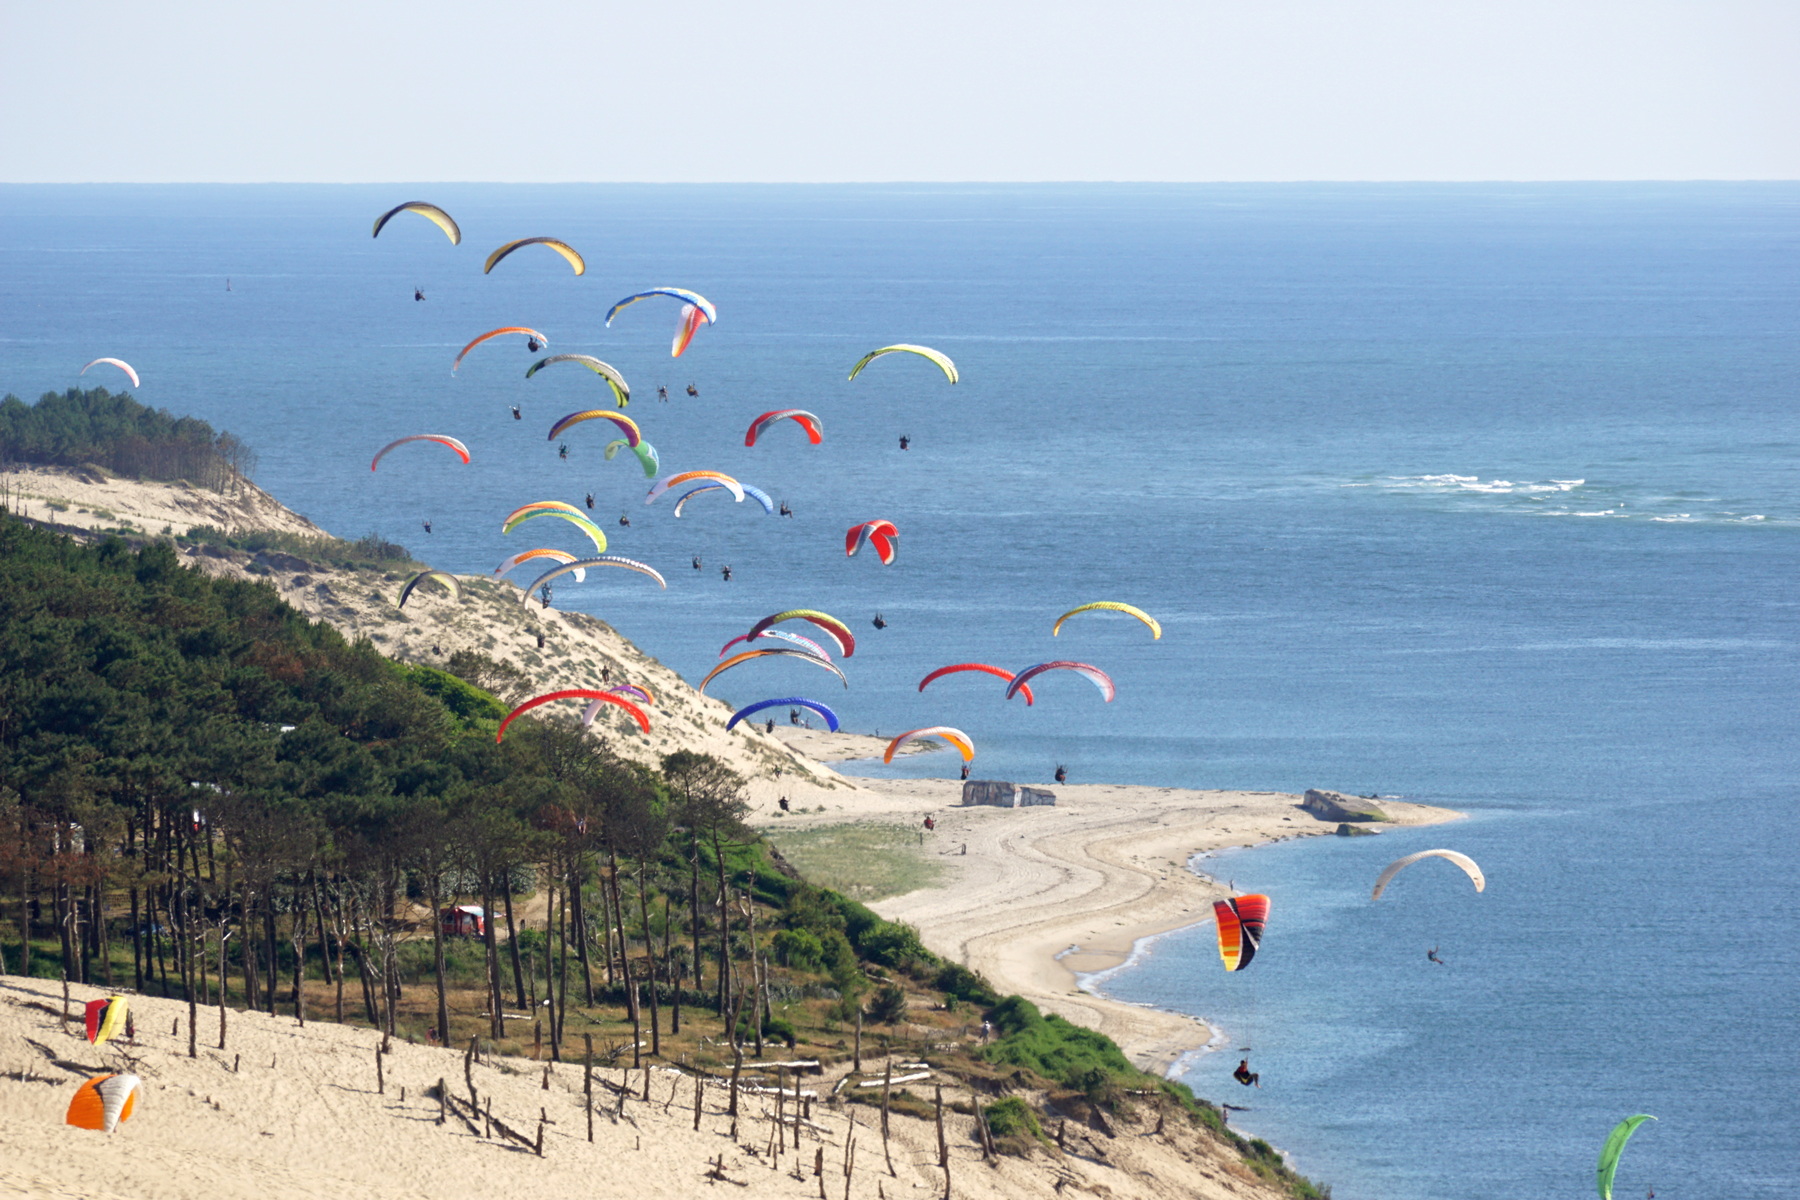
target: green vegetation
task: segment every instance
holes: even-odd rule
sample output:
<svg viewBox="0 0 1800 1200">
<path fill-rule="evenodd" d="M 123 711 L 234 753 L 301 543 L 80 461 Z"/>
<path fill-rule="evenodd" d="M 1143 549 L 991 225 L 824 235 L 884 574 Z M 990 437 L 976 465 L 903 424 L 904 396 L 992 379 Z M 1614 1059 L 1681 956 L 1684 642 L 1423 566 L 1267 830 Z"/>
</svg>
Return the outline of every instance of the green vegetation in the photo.
<svg viewBox="0 0 1800 1200">
<path fill-rule="evenodd" d="M 233 535 L 209 526 L 195 526 L 176 539 L 179 544 L 209 547 L 217 551 L 235 550 L 258 555 L 277 554 L 289 555 L 315 565 L 354 570 L 421 569 L 423 564 L 416 562 L 405 547 L 370 534 L 352 543 L 327 535 L 310 535 L 273 531 L 256 531 Z"/>
<path fill-rule="evenodd" d="M 256 455 L 229 433 L 216 433 L 207 422 L 148 408 L 126 395 L 112 395 L 103 388 L 46 393 L 32 406 L 10 394 L 0 401 L 0 460 L 69 467 L 98 466 L 122 476 L 163 481 L 182 480 L 223 491 L 254 470 Z"/>
<path fill-rule="evenodd" d="M 1037 1115 L 1023 1099 L 1017 1096 L 1010 1096 L 983 1107 L 982 1113 L 991 1134 L 1002 1152 L 1022 1156 L 1030 1151 L 1033 1142 L 1049 1147 L 1050 1141 L 1045 1135 Z"/>
<path fill-rule="evenodd" d="M 844 824 L 804 828 L 772 827 L 763 831 L 804 876 L 820 884 L 869 903 L 936 884 L 942 877 L 942 867 L 925 856 L 919 845 L 918 829 L 895 824 Z"/>
</svg>

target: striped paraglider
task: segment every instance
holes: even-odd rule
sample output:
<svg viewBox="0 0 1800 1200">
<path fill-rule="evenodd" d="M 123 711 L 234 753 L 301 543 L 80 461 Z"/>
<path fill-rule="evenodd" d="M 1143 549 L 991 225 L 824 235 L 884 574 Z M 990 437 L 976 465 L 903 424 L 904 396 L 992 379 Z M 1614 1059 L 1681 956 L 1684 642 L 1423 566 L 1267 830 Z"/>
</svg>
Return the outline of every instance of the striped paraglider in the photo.
<svg viewBox="0 0 1800 1200">
<path fill-rule="evenodd" d="M 1227 971 L 1241 971 L 1249 965 L 1259 948 L 1270 905 L 1269 897 L 1262 894 L 1250 894 L 1215 902 L 1218 948 Z"/>
<path fill-rule="evenodd" d="M 77 1090 L 68 1107 L 65 1123 L 79 1128 L 109 1133 L 132 1115 L 141 1080 L 135 1074 L 107 1074 L 90 1078 Z"/>
</svg>

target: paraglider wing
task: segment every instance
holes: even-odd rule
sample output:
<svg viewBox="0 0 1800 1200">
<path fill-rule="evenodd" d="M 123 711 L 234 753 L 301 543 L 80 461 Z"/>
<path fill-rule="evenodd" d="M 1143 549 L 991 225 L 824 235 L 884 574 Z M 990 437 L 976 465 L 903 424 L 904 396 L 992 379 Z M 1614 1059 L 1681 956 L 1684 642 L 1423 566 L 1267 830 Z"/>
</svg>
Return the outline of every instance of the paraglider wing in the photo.
<svg viewBox="0 0 1800 1200">
<path fill-rule="evenodd" d="M 544 694 L 525 701 L 513 710 L 502 721 L 497 731 L 496 742 L 502 741 L 507 728 L 517 717 L 538 706 L 563 699 L 583 699 L 613 704 L 623 709 L 633 717 L 643 733 L 649 734 L 651 727 L 647 715 L 634 703 L 610 691 L 598 691 L 591 689 L 565 689 Z"/>
<path fill-rule="evenodd" d="M 595 546 L 597 553 L 604 554 L 606 547 L 606 539 L 604 533 L 584 516 L 557 508 L 539 508 L 519 513 L 507 520 L 502 529 L 502 533 L 509 533 L 524 523 L 540 517 L 556 517 L 570 522 L 588 536 Z"/>
<path fill-rule="evenodd" d="M 1460 868 L 1469 876 L 1478 893 L 1485 890 L 1485 877 L 1480 867 L 1469 857 L 1453 850 L 1443 849 L 1429 849 L 1406 856 L 1392 863 L 1384 869 L 1373 888 L 1371 901 L 1378 900 L 1389 883 L 1405 868 L 1426 858 L 1437 857 L 1446 859 Z"/>
<path fill-rule="evenodd" d="M 463 591 L 459 581 L 449 573 L 433 570 L 426 570 L 415 575 L 404 585 L 396 606 L 402 608 L 414 590 L 421 584 L 427 581 L 439 582 L 447 587 L 459 602 L 463 599 Z"/>
<path fill-rule="evenodd" d="M 382 458 L 398 446 L 417 441 L 427 441 L 446 446 L 457 454 L 465 465 L 470 462 L 470 455 L 465 445 L 457 439 L 446 435 L 422 434 L 400 438 L 390 443 L 377 452 L 371 463 L 371 472 L 375 471 Z"/>
<path fill-rule="evenodd" d="M 671 287 L 657 287 L 624 298 L 611 307 L 606 315 L 605 324 L 609 326 L 616 315 L 625 308 L 643 299 L 659 296 L 668 296 L 684 301 L 686 305 L 697 309 L 709 324 L 716 324 L 716 308 L 706 299 L 697 293 L 687 289 Z"/>
<path fill-rule="evenodd" d="M 742 485 L 732 477 L 721 472 L 709 470 L 695 470 L 680 473 L 658 481 L 647 493 L 645 504 L 651 504 L 664 493 L 681 484 L 696 480 L 707 480 L 716 481 L 732 493 L 738 502 L 742 502 L 744 495 Z"/>
<path fill-rule="evenodd" d="M 597 557 L 573 560 L 559 565 L 535 579 L 521 594 L 521 603 L 527 602 L 540 587 L 563 574 L 591 567 L 612 566 L 634 571 L 651 577 L 666 590 L 666 582 L 659 572 L 645 564 L 625 557 L 613 555 L 602 555 Z"/>
<path fill-rule="evenodd" d="M 1010 699 L 1024 687 L 1035 676 L 1051 670 L 1071 670 L 1085 677 L 1100 690 L 1106 702 L 1112 702 L 1116 695 L 1116 689 L 1112 680 L 1107 674 L 1091 664 L 1062 660 L 1057 660 L 1029 666 L 1015 676 L 1007 689 L 1006 698 Z"/>
<path fill-rule="evenodd" d="M 959 375 L 953 362 L 944 354 L 928 347 L 909 344 L 895 344 L 880 348 L 867 354 L 856 363 L 848 378 L 853 381 L 871 361 L 879 357 L 896 352 L 907 352 L 923 356 L 938 366 L 953 385 L 959 381 Z"/>
<path fill-rule="evenodd" d="M 732 715 L 725 729 L 729 732 L 735 725 L 750 715 L 770 708 L 789 707 L 805 707 L 820 714 L 826 721 L 830 731 L 835 732 L 839 730 L 839 720 L 834 712 L 822 703 L 801 697 L 787 697 L 760 701 L 740 709 Z"/>
<path fill-rule="evenodd" d="M 951 727 L 936 726 L 917 729 L 902 733 L 890 741 L 884 753 L 883 762 L 890 764 L 894 755 L 907 741 L 917 737 L 934 736 L 939 737 L 948 742 L 960 752 L 965 762 L 971 761 L 975 753 L 972 741 L 964 732 Z"/>
<path fill-rule="evenodd" d="M 1257 952 L 1268 915 L 1269 899 L 1266 895 L 1252 894 L 1215 902 L 1214 906 L 1218 933 L 1218 949 L 1227 971 L 1238 971 L 1247 967 Z"/>
<path fill-rule="evenodd" d="M 578 556 L 562 550 L 547 548 L 537 548 L 522 552 L 503 561 L 492 573 L 496 576 L 501 576 L 522 563 L 535 559 L 546 558 L 562 563 L 574 563 Z M 577 581 L 584 581 L 586 576 L 586 568 L 577 568 L 573 574 Z"/>
<path fill-rule="evenodd" d="M 763 506 L 766 515 L 773 515 L 776 507 L 772 498 L 765 492 L 749 484 L 740 484 L 746 496 L 756 500 Z"/>
<path fill-rule="evenodd" d="M 681 318 L 671 348 L 671 357 L 680 357 L 688 347 L 698 329 L 704 320 L 704 315 L 700 309 L 690 304 L 682 307 Z"/>
<path fill-rule="evenodd" d="M 107 999 L 97 1028 L 90 1032 L 89 1040 L 98 1045 L 124 1033 L 127 1023 L 128 997 L 118 996 Z"/>
<path fill-rule="evenodd" d="M 1010 683 L 1016 678 L 1013 673 L 992 665 L 975 663 L 960 663 L 946 666 L 932 671 L 919 682 L 918 690 L 922 692 L 928 684 L 945 675 L 967 671 L 983 672 L 1000 678 Z M 1019 690 L 1030 707 L 1034 702 L 1034 697 L 1029 686 L 1022 686 Z"/>
<path fill-rule="evenodd" d="M 591 355 L 571 353 L 549 356 L 541 359 L 528 368 L 525 378 L 529 379 L 545 367 L 564 362 L 572 362 L 580 364 L 606 380 L 613 391 L 618 408 L 628 406 L 630 399 L 630 387 L 618 369 Z"/>
<path fill-rule="evenodd" d="M 444 210 L 435 205 L 416 201 L 401 204 L 382 214 L 374 223 L 372 237 L 378 237 L 386 223 L 395 216 L 403 212 L 411 212 L 424 217 L 438 226 L 454 245 L 459 245 L 462 237 L 459 227 L 452 217 Z"/>
<path fill-rule="evenodd" d="M 1658 1119 L 1648 1114 L 1635 1114 L 1621 1121 L 1610 1131 L 1602 1147 L 1596 1171 L 1598 1193 L 1601 1200 L 1612 1200 L 1612 1189 L 1620 1157 L 1628 1140 L 1643 1122 Z"/>
<path fill-rule="evenodd" d="M 1122 612 L 1138 619 L 1150 628 L 1154 639 L 1160 639 L 1162 632 L 1160 624 L 1148 614 L 1135 606 L 1113 601 L 1101 601 L 1080 605 L 1059 617 L 1053 627 L 1053 637 L 1058 635 L 1062 624 L 1072 617 L 1083 612 L 1102 610 Z"/>
<path fill-rule="evenodd" d="M 752 448 L 767 429 L 782 419 L 792 419 L 804 429 L 810 443 L 814 445 L 822 444 L 822 422 L 814 413 L 796 409 L 780 409 L 765 412 L 753 420 L 747 430 L 744 445 Z"/>
<path fill-rule="evenodd" d="M 607 693 L 621 696 L 654 705 L 656 701 L 648 689 L 639 685 L 627 684 L 606 689 Z M 606 701 L 600 700 L 592 700 L 584 711 L 581 723 L 584 728 L 591 726 Z"/>
<path fill-rule="evenodd" d="M 645 472 L 646 477 L 654 478 L 660 469 L 659 456 L 653 445 L 646 441 L 641 441 L 638 445 L 632 448 Z M 625 439 L 619 439 L 606 445 L 604 456 L 610 462 L 619 449 L 629 445 Z"/>
<path fill-rule="evenodd" d="M 91 1078 L 78 1088 L 68 1107 L 64 1123 L 80 1128 L 109 1133 L 132 1115 L 141 1080 L 135 1074 L 107 1074 Z"/>
<path fill-rule="evenodd" d="M 897 529 L 891 521 L 878 519 L 862 523 L 852 527 L 846 533 L 845 548 L 847 556 L 854 556 L 865 544 L 872 545 L 880 561 L 885 565 L 892 565 L 897 553 Z"/>
<path fill-rule="evenodd" d="M 816 642 L 808 638 L 784 630 L 768 629 L 755 636 L 759 639 L 780 639 L 796 644 L 827 661 L 831 661 L 831 654 Z M 724 644 L 718 656 L 722 658 L 732 646 L 751 640 L 751 635 L 741 635 Z"/>
<path fill-rule="evenodd" d="M 510 242 L 503 245 L 490 254 L 484 266 L 484 274 L 489 272 L 501 261 L 520 248 L 528 245 L 541 244 L 555 251 L 569 262 L 577 276 L 585 273 L 585 262 L 582 257 L 573 247 L 557 239 L 546 237 L 531 237 Z"/>
<path fill-rule="evenodd" d="M 503 521 L 503 526 L 528 513 L 545 510 L 553 510 L 565 512 L 577 516 L 585 516 L 580 508 L 570 503 L 557 501 L 538 501 L 521 506 L 508 515 Z"/>
<path fill-rule="evenodd" d="M 847 689 L 848 679 L 834 663 L 797 649 L 770 648 L 743 651 L 718 664 L 699 684 L 697 690 L 703 693 L 708 683 L 719 674 L 741 663 L 767 656 L 784 656 L 812 663 L 830 671 L 839 677 Z"/>
<path fill-rule="evenodd" d="M 838 643 L 840 654 L 844 657 L 853 656 L 855 648 L 855 640 L 847 625 L 829 614 L 816 610 L 795 609 L 788 610 L 763 618 L 754 625 L 747 636 L 753 638 L 774 625 L 793 619 L 806 620 L 823 630 Z"/>
<path fill-rule="evenodd" d="M 620 413 L 607 410 L 583 410 L 566 415 L 554 424 L 547 437 L 547 441 L 554 441 L 569 428 L 589 420 L 604 420 L 613 423 L 624 434 L 627 445 L 635 449 L 642 441 L 641 430 L 632 419 Z"/>
<path fill-rule="evenodd" d="M 103 364 L 115 366 L 124 372 L 130 380 L 133 386 L 141 386 L 138 374 L 135 369 L 121 359 L 110 357 L 102 357 L 91 361 L 82 368 L 79 374 L 83 375 L 93 366 Z"/>
<path fill-rule="evenodd" d="M 524 334 L 536 339 L 542 345 L 548 346 L 548 337 L 542 333 L 528 327 L 501 327 L 479 335 L 462 348 L 453 362 L 453 372 L 458 369 L 462 360 L 475 347 L 491 339 L 508 334 Z"/>
</svg>

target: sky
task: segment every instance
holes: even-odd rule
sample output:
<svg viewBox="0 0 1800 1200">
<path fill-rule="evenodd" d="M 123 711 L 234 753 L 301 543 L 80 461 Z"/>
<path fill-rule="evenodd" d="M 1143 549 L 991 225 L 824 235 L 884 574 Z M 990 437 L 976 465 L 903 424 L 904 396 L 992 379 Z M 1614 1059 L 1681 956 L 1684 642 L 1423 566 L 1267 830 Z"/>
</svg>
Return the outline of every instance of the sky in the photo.
<svg viewBox="0 0 1800 1200">
<path fill-rule="evenodd" d="M 482 0 L 230 0 L 0 0 L 0 182 L 741 181 L 745 182 L 1797 179 L 1800 164 L 1800 2 L 1785 0 L 926 0 L 907 4 L 852 0 L 537 0 L 521 5 Z"/>
</svg>

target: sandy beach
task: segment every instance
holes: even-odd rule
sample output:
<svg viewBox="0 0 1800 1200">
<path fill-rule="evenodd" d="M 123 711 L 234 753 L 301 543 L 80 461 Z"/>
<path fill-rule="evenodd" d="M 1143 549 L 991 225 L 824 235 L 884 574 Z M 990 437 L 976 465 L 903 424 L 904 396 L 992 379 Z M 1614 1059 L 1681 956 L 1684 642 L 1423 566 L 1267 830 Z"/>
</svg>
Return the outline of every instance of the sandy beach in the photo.
<svg viewBox="0 0 1800 1200">
<path fill-rule="evenodd" d="M 810 758 L 836 763 L 859 787 L 855 800 L 787 818 L 769 834 L 779 847 L 782 829 L 855 820 L 921 824 L 928 814 L 937 824 L 923 849 L 947 870 L 942 884 L 873 903 L 882 916 L 914 924 L 930 950 L 982 972 L 1002 994 L 1016 992 L 1078 1024 L 1105 1032 L 1142 1068 L 1165 1073 L 1180 1056 L 1206 1045 L 1213 1032 L 1205 1023 L 1185 1015 L 1128 1004 L 1080 989 L 1077 976 L 1123 964 L 1138 940 L 1211 919 L 1210 903 L 1229 894 L 1226 882 L 1203 878 L 1187 868 L 1190 858 L 1205 851 L 1335 833 L 1336 824 L 1313 817 L 1291 793 L 1194 790 L 1099 784 L 1052 785 L 1056 806 L 1013 809 L 960 806 L 960 781 L 875 779 L 855 776 L 856 759 L 878 759 L 886 740 L 848 733 L 831 734 L 777 727 L 777 736 Z M 1395 824 L 1431 824 L 1459 818 L 1453 810 L 1383 800 Z M 944 754 L 945 772 L 953 777 L 955 757 Z"/>
</svg>

